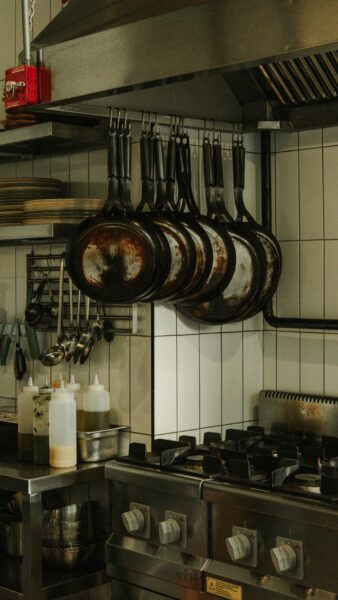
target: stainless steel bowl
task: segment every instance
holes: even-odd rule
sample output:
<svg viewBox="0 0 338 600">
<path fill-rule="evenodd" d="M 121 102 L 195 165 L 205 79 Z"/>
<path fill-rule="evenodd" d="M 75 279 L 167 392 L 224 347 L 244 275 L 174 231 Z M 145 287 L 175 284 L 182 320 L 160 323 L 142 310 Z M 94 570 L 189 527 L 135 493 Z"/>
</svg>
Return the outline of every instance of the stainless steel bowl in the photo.
<svg viewBox="0 0 338 600">
<path fill-rule="evenodd" d="M 100 532 L 99 527 L 99 504 L 96 502 L 83 502 L 85 503 L 71 505 L 50 510 L 43 511 L 42 528 L 42 536 L 43 544 L 57 546 L 70 546 L 86 544 L 99 537 Z"/>
<path fill-rule="evenodd" d="M 66 569 L 72 569 L 83 566 L 90 560 L 96 548 L 96 543 L 93 542 L 86 545 L 75 547 L 49 546 L 45 545 L 42 546 L 42 554 L 45 562 L 54 567 Z"/>
<path fill-rule="evenodd" d="M 97 523 L 95 520 L 85 521 L 65 521 L 44 519 L 42 525 L 42 541 L 48 545 L 66 546 L 73 545 L 79 545 L 87 543 L 92 540 L 98 538 L 99 534 L 99 528 Z"/>
<path fill-rule="evenodd" d="M 79 503 L 51 509 L 43 511 L 43 519 L 46 519 L 56 521 L 70 522 L 75 521 L 75 522 L 82 521 L 89 521 L 93 519 L 97 513 L 99 507 L 99 503 L 91 501 Z"/>
<path fill-rule="evenodd" d="M 78 459 L 83 462 L 97 462 L 110 459 L 118 456 L 119 450 L 119 433 L 127 428 L 120 426 L 122 427 L 112 427 L 106 430 L 87 432 L 78 432 L 77 436 L 78 440 Z"/>
</svg>

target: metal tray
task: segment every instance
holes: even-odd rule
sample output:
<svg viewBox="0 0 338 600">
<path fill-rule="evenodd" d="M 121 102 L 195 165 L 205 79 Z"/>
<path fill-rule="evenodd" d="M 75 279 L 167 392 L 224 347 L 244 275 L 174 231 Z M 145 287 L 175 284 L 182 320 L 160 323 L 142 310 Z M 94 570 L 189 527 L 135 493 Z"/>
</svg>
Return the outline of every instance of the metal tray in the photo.
<svg viewBox="0 0 338 600">
<path fill-rule="evenodd" d="M 78 460 L 82 462 L 97 462 L 107 460 L 118 456 L 119 450 L 119 438 L 120 432 L 127 430 L 129 428 L 122 426 L 112 426 L 111 428 L 98 431 L 83 432 L 79 431 L 77 434 L 78 448 Z"/>
</svg>

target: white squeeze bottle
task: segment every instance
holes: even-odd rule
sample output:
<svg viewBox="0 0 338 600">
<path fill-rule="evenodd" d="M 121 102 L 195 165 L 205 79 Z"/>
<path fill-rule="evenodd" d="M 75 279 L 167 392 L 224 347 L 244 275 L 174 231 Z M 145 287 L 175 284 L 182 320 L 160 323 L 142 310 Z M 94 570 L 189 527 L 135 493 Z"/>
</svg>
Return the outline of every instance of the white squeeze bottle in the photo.
<svg viewBox="0 0 338 600">
<path fill-rule="evenodd" d="M 74 395 L 76 403 L 77 427 L 77 431 L 84 431 L 83 404 L 83 394 L 80 389 L 80 383 L 76 382 L 73 373 L 70 378 L 70 382 L 66 385 L 66 389 L 72 391 Z"/>
<path fill-rule="evenodd" d="M 73 392 L 64 388 L 64 382 L 61 382 L 60 388 L 55 389 L 52 393 L 49 409 L 49 462 L 51 467 L 58 468 L 62 468 L 75 466 L 77 462 L 77 445 L 76 422 L 76 404 Z"/>
<path fill-rule="evenodd" d="M 27 384 L 18 396 L 17 401 L 18 423 L 18 459 L 25 461 L 33 461 L 33 396 L 37 395 L 39 391 L 38 386 L 33 385 L 32 377 L 30 377 Z"/>
<path fill-rule="evenodd" d="M 97 374 L 96 376 L 95 374 L 94 383 L 88 386 L 88 390 L 83 395 L 84 430 L 85 431 L 96 431 L 109 429 L 110 425 L 110 394 L 105 390 L 103 385 L 99 383 Z"/>
</svg>

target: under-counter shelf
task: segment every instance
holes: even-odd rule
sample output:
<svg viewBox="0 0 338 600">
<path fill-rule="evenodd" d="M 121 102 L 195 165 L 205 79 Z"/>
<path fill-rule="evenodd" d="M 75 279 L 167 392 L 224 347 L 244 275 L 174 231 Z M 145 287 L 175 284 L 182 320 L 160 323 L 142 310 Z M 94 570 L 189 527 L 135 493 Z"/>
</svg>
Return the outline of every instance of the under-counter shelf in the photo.
<svg viewBox="0 0 338 600">
<path fill-rule="evenodd" d="M 49 121 L 10 130 L 5 130 L 0 132 L 0 160 L 16 159 L 20 156 L 25 155 L 50 154 L 60 152 L 66 152 L 83 148 L 94 148 L 105 146 L 107 141 L 107 131 L 101 128 Z"/>
<path fill-rule="evenodd" d="M 70 594 L 81 591 L 104 584 L 108 581 L 104 563 L 97 561 L 93 561 L 84 568 L 71 571 L 56 569 L 44 565 L 43 571 L 42 600 L 55 599 Z M 22 561 L 1 556 L 0 565 L 0 594 L 1 600 L 12 600 L 25 598 L 22 588 Z"/>
</svg>

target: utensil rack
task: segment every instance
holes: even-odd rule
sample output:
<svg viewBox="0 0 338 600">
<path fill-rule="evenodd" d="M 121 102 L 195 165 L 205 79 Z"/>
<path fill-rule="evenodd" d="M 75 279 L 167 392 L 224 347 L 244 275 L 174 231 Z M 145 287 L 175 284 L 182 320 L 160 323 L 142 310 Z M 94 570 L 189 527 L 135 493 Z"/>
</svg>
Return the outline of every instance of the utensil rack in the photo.
<svg viewBox="0 0 338 600">
<path fill-rule="evenodd" d="M 60 262 L 63 255 L 60 253 L 39 254 L 32 252 L 27 255 L 27 303 L 30 302 L 44 275 L 47 274 L 48 278 L 48 283 L 43 292 L 40 303 L 43 305 L 47 305 L 51 303 L 52 298 L 54 302 L 58 302 Z M 101 318 L 107 318 L 113 323 L 112 332 L 116 335 L 133 335 L 137 334 L 138 328 L 138 317 L 137 304 L 120 304 L 104 303 L 105 314 L 102 310 L 101 302 L 100 304 L 100 314 Z M 70 277 L 65 267 L 64 277 L 63 328 L 64 331 L 72 331 L 73 327 L 70 320 L 69 283 Z M 78 290 L 73 283 L 73 313 L 75 322 L 77 314 Z M 93 322 L 97 316 L 97 302 L 91 299 L 90 306 L 90 321 Z M 85 325 L 85 294 L 81 295 L 81 324 Z M 56 331 L 57 321 L 55 318 L 55 323 L 47 331 L 52 332 Z"/>
</svg>

